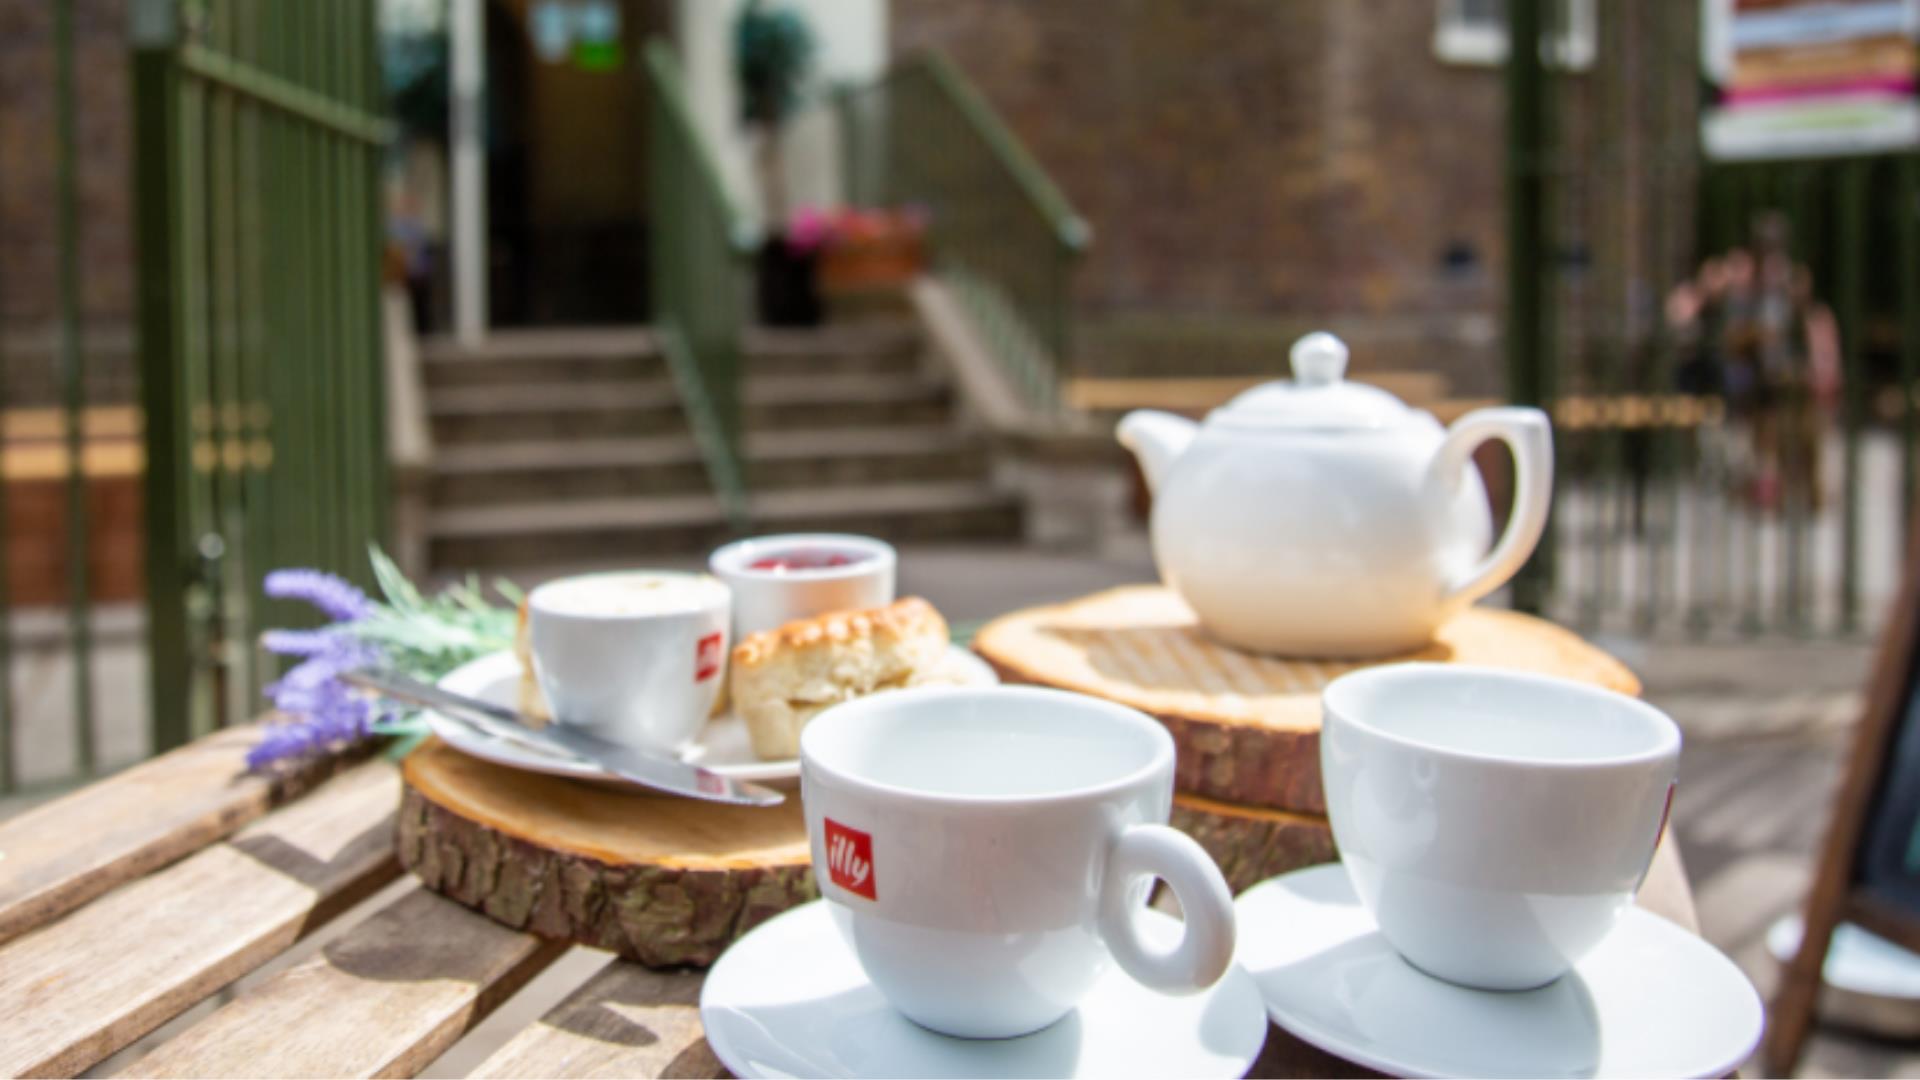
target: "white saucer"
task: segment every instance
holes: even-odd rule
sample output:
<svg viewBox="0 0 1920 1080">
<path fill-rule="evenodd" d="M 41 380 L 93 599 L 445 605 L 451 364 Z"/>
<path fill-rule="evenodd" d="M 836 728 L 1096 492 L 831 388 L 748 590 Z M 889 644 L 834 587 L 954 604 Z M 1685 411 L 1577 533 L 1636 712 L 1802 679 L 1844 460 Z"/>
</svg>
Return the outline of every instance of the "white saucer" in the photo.
<svg viewBox="0 0 1920 1080">
<path fill-rule="evenodd" d="M 1358 1065 L 1401 1076 L 1573 1077 L 1577 1076 L 1729 1076 L 1753 1051 L 1763 1029 L 1763 1005 L 1751 984 L 1735 965 L 1706 941 L 1640 908 L 1625 910 L 1613 931 L 1567 976 L 1537 991 L 1483 992 L 1440 981 L 1408 965 L 1388 944 L 1355 896 L 1342 866 L 1331 864 L 1301 870 L 1261 883 L 1238 898 L 1238 960 L 1257 982 L 1274 1022 L 1303 1040 Z"/>
<path fill-rule="evenodd" d="M 1041 1032 L 1006 1040 L 968 1040 L 941 1035 L 916 1025 L 894 1010 L 868 981 L 834 922 L 828 902 L 815 900 L 757 927 L 727 950 L 710 971 L 701 994 L 701 1017 L 709 1044 L 724 1065 L 738 1077 L 1243 1077 L 1266 1041 L 1267 1019 L 1252 981 L 1236 966 L 1209 992 L 1178 998 L 1144 989 L 1114 966 L 1071 1014 Z M 1171 944 L 1179 933 L 1176 919 L 1146 910 L 1139 916 Z"/>
<path fill-rule="evenodd" d="M 729 778 L 756 781 L 787 779 L 798 777 L 798 758 L 767 761 L 755 757 L 745 723 L 731 712 L 712 718 L 702 728 L 687 757 Z M 624 783 L 592 767 L 480 733 L 428 710 L 424 715 L 434 734 L 459 751 L 498 764 L 527 771 L 614 784 Z M 512 651 L 501 651 L 473 660 L 442 677 L 437 685 L 450 691 L 511 707 L 517 707 L 521 666 Z M 993 685 L 1000 681 L 990 665 L 963 648 L 953 645 L 943 663 L 955 682 L 964 685 Z"/>
<path fill-rule="evenodd" d="M 1837 1023 L 1889 1039 L 1920 1039 L 1920 956 L 1849 922 L 1836 925 L 1823 964 L 1822 979 L 1824 986 L 1818 1001 L 1820 1015 Z M 1768 950 L 1783 968 L 1796 959 L 1804 929 L 1801 915 L 1795 912 L 1772 923 L 1765 937 Z"/>
</svg>

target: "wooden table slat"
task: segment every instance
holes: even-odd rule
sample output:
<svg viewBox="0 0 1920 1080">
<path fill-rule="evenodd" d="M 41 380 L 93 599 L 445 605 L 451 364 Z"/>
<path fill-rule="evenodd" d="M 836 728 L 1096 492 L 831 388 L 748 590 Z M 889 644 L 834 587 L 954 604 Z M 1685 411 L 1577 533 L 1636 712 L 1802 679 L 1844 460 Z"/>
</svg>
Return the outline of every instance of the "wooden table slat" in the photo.
<svg viewBox="0 0 1920 1080">
<path fill-rule="evenodd" d="M 697 1007 L 705 973 L 693 971 L 653 971 L 625 961 L 612 962 L 532 1025 L 524 1029 L 469 1074 L 474 1077 L 718 1077 L 728 1075 L 706 1042 Z"/>
<path fill-rule="evenodd" d="M 83 1070 L 281 952 L 294 941 L 398 875 L 392 840 L 398 789 L 397 769 L 381 761 L 362 764 L 215 846 L 123 887 L 0 948 L 0 1075 L 69 1075 Z"/>
<path fill-rule="evenodd" d="M 164 866 L 228 835 L 303 792 L 337 768 L 331 763 L 273 778 L 245 775 L 244 755 L 258 738 L 258 724 L 217 733 L 0 823 L 0 943 L 53 920 L 121 884 Z"/>
<path fill-rule="evenodd" d="M 269 979 L 130 1066 L 130 1075 L 212 1077 L 264 1074 L 280 1076 L 410 1076 L 422 1069 L 568 947 L 514 931 L 417 887 L 305 961 Z"/>
</svg>

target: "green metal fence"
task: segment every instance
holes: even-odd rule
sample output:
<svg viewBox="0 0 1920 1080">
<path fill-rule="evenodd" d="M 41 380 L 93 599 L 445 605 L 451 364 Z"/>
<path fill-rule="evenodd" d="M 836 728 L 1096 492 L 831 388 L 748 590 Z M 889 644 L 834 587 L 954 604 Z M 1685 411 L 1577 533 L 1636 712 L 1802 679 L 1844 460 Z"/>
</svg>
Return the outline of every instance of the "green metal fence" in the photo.
<svg viewBox="0 0 1920 1080">
<path fill-rule="evenodd" d="M 366 545 L 384 535 L 387 500 L 379 282 L 383 239 L 379 171 L 386 140 L 375 0 L 132 0 L 140 309 L 139 340 L 147 456 L 148 620 L 154 751 L 257 712 L 259 687 L 273 674 L 253 644 L 259 628 L 299 617 L 264 598 L 260 579 L 272 567 L 313 566 L 367 579 Z"/>
<path fill-rule="evenodd" d="M 1061 380 L 1071 373 L 1072 274 L 1090 241 L 1090 230 L 1037 162 L 966 78 L 941 52 L 929 51 L 904 58 L 872 85 L 841 90 L 837 102 L 844 149 L 844 172 L 853 202 L 870 205 L 915 205 L 929 214 L 929 249 L 934 271 L 951 285 L 991 349 L 1033 406 L 1050 411 L 1059 407 Z"/>
<path fill-rule="evenodd" d="M 1872 627 L 1892 594 L 1915 493 L 1916 374 L 1920 366 L 1920 156 L 1724 164 L 1704 161 L 1699 149 L 1699 6 L 1634 0 L 1600 7 L 1597 61 L 1586 71 L 1549 70 L 1533 50 L 1510 50 L 1509 386 L 1514 398 L 1554 409 L 1560 470 L 1553 529 L 1515 599 L 1588 628 L 1627 632 L 1848 634 Z M 1515 41 L 1542 32 L 1553 3 L 1512 0 L 1508 12 Z"/>
<path fill-rule="evenodd" d="M 740 456 L 741 422 L 741 341 L 759 228 L 732 200 L 690 106 L 679 62 L 666 42 L 650 41 L 645 57 L 651 95 L 649 196 L 654 304 L 653 327 L 674 376 L 712 483 L 736 531 L 744 531 L 748 519 Z"/>
</svg>

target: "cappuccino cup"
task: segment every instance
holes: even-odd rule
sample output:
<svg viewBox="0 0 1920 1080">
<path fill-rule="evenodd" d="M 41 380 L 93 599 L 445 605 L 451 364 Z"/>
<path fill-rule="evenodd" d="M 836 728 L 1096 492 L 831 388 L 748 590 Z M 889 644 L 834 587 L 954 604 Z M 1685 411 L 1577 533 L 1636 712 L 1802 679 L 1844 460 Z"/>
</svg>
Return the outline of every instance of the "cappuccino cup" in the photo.
<svg viewBox="0 0 1920 1080">
<path fill-rule="evenodd" d="M 1663 712 L 1631 697 L 1568 680 L 1487 668 L 1429 664 L 1403 664 L 1362 669 L 1336 679 L 1324 690 L 1321 765 L 1333 835 L 1352 886 L 1390 944 L 1412 965 L 1444 980 L 1479 989 L 1516 990 L 1541 987 L 1562 975 L 1607 934 L 1645 876 L 1670 808 L 1681 741 L 1679 729 Z"/>
<path fill-rule="evenodd" d="M 724 677 L 731 605 L 727 587 L 709 575 L 660 571 L 622 571 L 561 578 L 538 586 L 528 596 L 529 636 L 536 678 L 557 721 L 619 744 L 675 754 L 689 743 L 713 710 Z"/>
<path fill-rule="evenodd" d="M 806 727 L 800 739 L 803 801 L 817 884 L 865 972 L 893 1007 L 925 1028 L 957 1037 L 1000 1038 L 1032 1033 L 1066 1016 L 1114 960 L 1134 980 L 1165 993 L 1199 992 L 1220 979 L 1231 960 L 1236 932 L 1230 893 L 1217 867 L 1198 843 L 1169 827 L 1175 746 L 1160 724 L 1130 708 L 1056 690 L 995 687 L 882 694 L 832 708 Z M 1170 951 L 1146 943 L 1137 918 L 1156 876 L 1171 885 L 1185 917 L 1184 935 Z"/>
</svg>

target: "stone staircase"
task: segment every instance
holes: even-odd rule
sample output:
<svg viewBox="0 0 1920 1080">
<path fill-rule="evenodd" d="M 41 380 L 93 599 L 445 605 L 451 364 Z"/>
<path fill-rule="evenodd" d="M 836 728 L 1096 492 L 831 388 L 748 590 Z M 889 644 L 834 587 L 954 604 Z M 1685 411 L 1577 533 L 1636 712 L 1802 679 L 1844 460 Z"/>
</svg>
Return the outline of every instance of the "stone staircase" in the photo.
<svg viewBox="0 0 1920 1080">
<path fill-rule="evenodd" d="M 435 450 L 430 492 L 428 560 L 436 573 L 627 562 L 643 557 L 698 555 L 730 535 L 663 358 L 644 329 L 500 332 L 476 350 L 440 341 L 425 343 L 423 361 Z M 923 364 L 923 342 L 917 323 L 895 319 L 808 331 L 756 331 L 749 335 L 743 385 L 744 465 L 755 531 L 850 530 L 897 541 L 1016 539 L 1022 527 L 1018 501 L 989 485 L 991 463 L 984 441 L 958 424 L 952 388 Z"/>
</svg>

